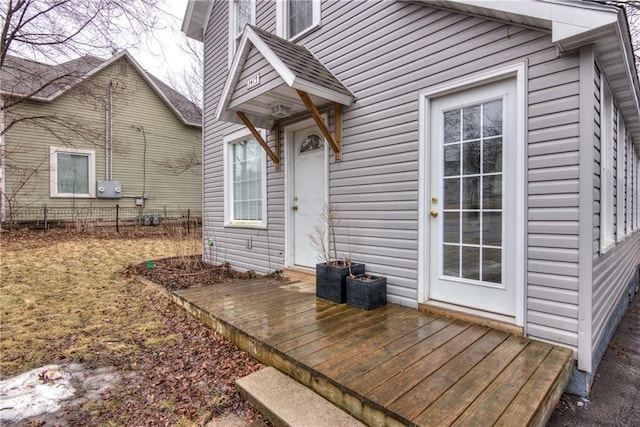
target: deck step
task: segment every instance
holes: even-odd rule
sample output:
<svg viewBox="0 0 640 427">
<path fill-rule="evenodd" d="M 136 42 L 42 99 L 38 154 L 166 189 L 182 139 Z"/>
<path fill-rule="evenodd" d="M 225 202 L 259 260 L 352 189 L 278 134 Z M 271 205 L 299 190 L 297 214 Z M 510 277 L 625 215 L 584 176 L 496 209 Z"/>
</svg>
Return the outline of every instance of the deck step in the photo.
<svg viewBox="0 0 640 427">
<path fill-rule="evenodd" d="M 276 426 L 312 426 L 316 427 L 355 426 L 365 426 L 363 424 L 326 400 L 319 395 L 272 367 L 268 367 L 237 380 L 236 385 L 241 395 L 253 406 L 258 410 L 271 422 Z"/>
<path fill-rule="evenodd" d="M 295 267 L 293 268 L 285 268 L 283 272 L 284 277 L 289 278 L 295 280 L 305 281 L 315 283 L 316 278 L 315 269 L 302 267 Z"/>
</svg>

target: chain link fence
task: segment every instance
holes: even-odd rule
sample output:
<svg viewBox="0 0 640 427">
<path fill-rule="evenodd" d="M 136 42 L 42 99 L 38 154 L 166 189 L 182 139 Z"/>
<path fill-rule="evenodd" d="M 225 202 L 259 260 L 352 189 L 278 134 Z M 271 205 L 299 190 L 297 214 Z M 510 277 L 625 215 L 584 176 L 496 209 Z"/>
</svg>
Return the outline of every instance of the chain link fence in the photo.
<svg viewBox="0 0 640 427">
<path fill-rule="evenodd" d="M 111 207 L 65 208 L 48 207 L 44 205 L 40 207 L 14 208 L 6 213 L 1 226 L 5 229 L 11 229 L 26 228 L 47 230 L 53 228 L 72 228 L 84 231 L 93 230 L 99 228 L 110 228 L 118 232 L 123 228 L 132 227 L 174 227 L 178 226 L 186 228 L 188 233 L 192 228 L 201 227 L 201 211 L 192 209 L 149 209 L 134 207 L 122 207 L 118 205 Z"/>
</svg>

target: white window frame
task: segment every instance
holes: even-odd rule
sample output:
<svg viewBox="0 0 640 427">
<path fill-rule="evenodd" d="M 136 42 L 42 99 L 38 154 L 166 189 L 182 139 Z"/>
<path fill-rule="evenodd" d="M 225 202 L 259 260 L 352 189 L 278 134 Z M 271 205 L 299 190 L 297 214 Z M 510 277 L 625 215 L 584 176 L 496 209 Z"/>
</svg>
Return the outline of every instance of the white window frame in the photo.
<svg viewBox="0 0 640 427">
<path fill-rule="evenodd" d="M 617 172 L 616 170 L 617 186 L 616 227 L 617 242 L 621 242 L 626 238 L 625 215 L 625 178 L 626 173 L 625 169 L 626 155 L 626 145 L 627 137 L 626 124 L 618 109 L 618 128 L 617 151 Z"/>
<path fill-rule="evenodd" d="M 312 25 L 292 37 L 288 37 L 289 16 L 288 15 L 288 0 L 278 0 L 276 3 L 276 34 L 285 39 L 292 41 L 296 41 L 318 28 L 321 27 L 321 0 L 313 0 L 313 12 Z"/>
<path fill-rule="evenodd" d="M 95 189 L 96 185 L 95 180 L 95 150 L 79 149 L 64 147 L 58 147 L 50 146 L 50 197 L 65 198 L 95 198 Z M 61 153 L 63 154 L 80 155 L 86 155 L 89 159 L 88 164 L 89 168 L 88 175 L 88 193 L 58 193 L 58 160 L 57 155 Z"/>
<path fill-rule="evenodd" d="M 262 160 L 261 171 L 261 190 L 262 206 L 261 204 L 262 220 L 234 220 L 233 179 L 233 167 L 232 163 L 233 157 L 232 149 L 234 144 L 247 139 L 255 139 L 248 129 L 243 129 L 223 137 L 223 141 L 224 147 L 223 151 L 224 171 L 224 226 L 227 227 L 266 229 L 267 225 L 267 162 L 265 150 L 261 149 L 261 156 Z M 262 136 L 266 141 L 266 131 L 260 130 Z"/>
<path fill-rule="evenodd" d="M 431 99 L 448 94 L 478 87 L 512 77 L 516 78 L 516 105 L 517 111 L 515 155 L 516 161 L 510 167 L 515 168 L 516 182 L 515 194 L 525 195 L 525 148 L 526 96 L 526 64 L 521 62 L 504 65 L 441 84 L 419 93 L 419 113 L 418 180 L 419 185 L 418 202 L 418 301 L 424 304 L 429 298 L 427 281 L 430 245 L 427 220 L 431 203 L 427 195 L 430 188 L 429 175 L 429 131 L 428 119 L 431 115 L 430 108 Z M 525 238 L 525 197 L 521 196 L 512 202 L 511 220 L 515 222 L 516 234 L 510 238 L 514 241 L 512 248 L 515 261 L 512 272 L 513 277 L 505 280 L 515 281 L 516 290 L 515 301 L 515 324 L 523 327 L 525 316 L 525 289 L 526 277 L 524 263 L 526 257 Z M 505 322 L 513 322 L 511 317 L 465 308 L 466 313 Z"/>
<path fill-rule="evenodd" d="M 231 64 L 239 43 L 242 33 L 236 33 L 236 21 L 237 17 L 236 8 L 237 0 L 228 0 L 229 8 L 229 24 L 228 61 L 229 66 Z M 256 0 L 250 0 L 251 6 L 251 17 L 250 21 L 251 25 L 255 25 L 256 19 Z"/>
<path fill-rule="evenodd" d="M 633 181 L 633 146 L 631 137 L 629 134 L 627 139 L 626 174 L 626 198 L 627 196 L 626 205 L 626 234 L 629 235 L 633 230 L 633 220 L 632 216 L 633 212 L 634 190 Z"/>
<path fill-rule="evenodd" d="M 601 85 L 602 114 L 601 121 L 601 157 L 600 164 L 601 168 L 600 197 L 600 250 L 601 254 L 605 253 L 615 245 L 614 226 L 613 195 L 613 161 L 614 127 L 613 112 L 614 110 L 612 94 L 603 78 Z"/>
</svg>

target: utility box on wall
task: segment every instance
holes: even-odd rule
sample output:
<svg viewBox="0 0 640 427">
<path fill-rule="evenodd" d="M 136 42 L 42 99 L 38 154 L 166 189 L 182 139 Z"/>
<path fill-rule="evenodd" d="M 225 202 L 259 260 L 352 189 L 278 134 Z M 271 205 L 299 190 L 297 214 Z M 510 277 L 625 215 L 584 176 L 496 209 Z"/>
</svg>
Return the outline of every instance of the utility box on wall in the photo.
<svg viewBox="0 0 640 427">
<path fill-rule="evenodd" d="M 97 181 L 97 191 L 96 193 L 98 198 L 122 198 L 122 186 L 121 182 L 117 181 Z"/>
</svg>

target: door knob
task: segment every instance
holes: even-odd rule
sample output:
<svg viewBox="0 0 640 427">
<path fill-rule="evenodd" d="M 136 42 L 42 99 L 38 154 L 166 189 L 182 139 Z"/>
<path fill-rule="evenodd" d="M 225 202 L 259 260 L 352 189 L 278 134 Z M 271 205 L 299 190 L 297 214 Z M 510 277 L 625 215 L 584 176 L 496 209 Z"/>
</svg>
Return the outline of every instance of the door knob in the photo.
<svg viewBox="0 0 640 427">
<path fill-rule="evenodd" d="M 292 208 L 293 211 L 297 211 L 298 210 L 298 206 L 297 205 L 293 205 Z"/>
<path fill-rule="evenodd" d="M 438 215 L 438 210 L 437 210 L 434 209 L 430 211 L 430 215 L 433 217 L 437 217 Z"/>
</svg>

